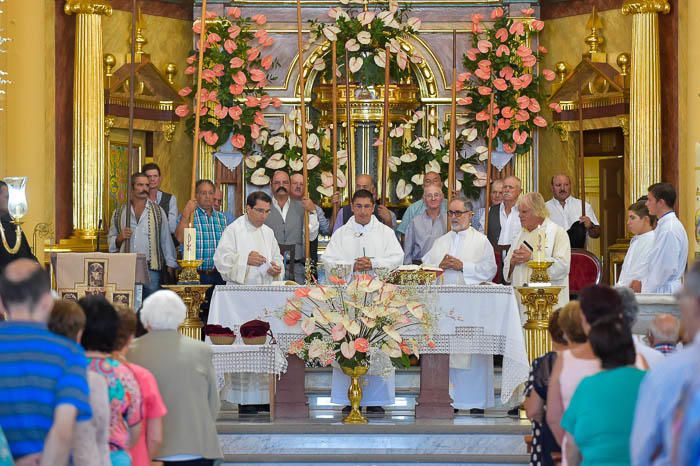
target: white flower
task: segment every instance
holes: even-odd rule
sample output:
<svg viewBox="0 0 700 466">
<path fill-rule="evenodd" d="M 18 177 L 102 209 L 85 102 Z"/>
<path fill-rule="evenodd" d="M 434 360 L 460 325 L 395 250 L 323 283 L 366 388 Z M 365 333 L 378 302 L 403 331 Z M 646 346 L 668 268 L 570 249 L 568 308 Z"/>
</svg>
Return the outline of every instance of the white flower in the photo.
<svg viewBox="0 0 700 466">
<path fill-rule="evenodd" d="M 394 54 L 397 54 L 401 48 L 400 44 L 397 39 L 393 38 L 392 38 L 389 43 L 390 47 L 390 52 Z"/>
<path fill-rule="evenodd" d="M 327 171 L 323 171 L 320 177 L 322 186 L 327 188 L 329 187 L 333 187 L 333 176 L 331 172 Z"/>
<path fill-rule="evenodd" d="M 289 162 L 289 166 L 293 171 L 298 172 L 302 170 L 303 168 L 303 163 L 300 159 L 296 159 L 294 160 L 290 160 Z"/>
<path fill-rule="evenodd" d="M 270 178 L 265 174 L 265 168 L 261 167 L 254 171 L 251 176 L 251 183 L 258 186 L 262 186 L 266 185 L 270 182 Z"/>
<path fill-rule="evenodd" d="M 361 44 L 366 45 L 370 44 L 371 40 L 371 33 L 368 31 L 364 31 L 364 30 L 360 32 L 359 32 L 357 36 L 357 41 Z"/>
<path fill-rule="evenodd" d="M 312 133 L 308 135 L 307 140 L 307 148 L 314 150 L 319 150 L 320 146 L 320 142 L 318 137 L 316 134 Z"/>
<path fill-rule="evenodd" d="M 442 162 L 446 164 L 450 163 L 449 162 L 449 154 L 442 157 Z"/>
<path fill-rule="evenodd" d="M 336 20 L 340 18 L 349 19 L 349 15 L 347 13 L 343 8 L 340 7 L 337 7 L 329 9 L 328 14 L 329 17 Z"/>
<path fill-rule="evenodd" d="M 357 18 L 360 22 L 362 26 L 365 26 L 370 24 L 374 19 L 376 15 L 375 12 L 369 11 L 363 11 L 363 12 L 357 15 Z"/>
<path fill-rule="evenodd" d="M 396 194 L 399 199 L 403 199 L 407 197 L 413 190 L 413 185 L 409 183 L 402 179 L 400 179 L 397 184 L 396 189 Z"/>
<path fill-rule="evenodd" d="M 436 173 L 440 173 L 440 166 L 438 161 L 436 160 L 431 160 L 425 167 L 425 173 L 429 173 L 432 172 Z"/>
<path fill-rule="evenodd" d="M 389 27 L 390 23 L 395 20 L 394 19 L 394 12 L 390 11 L 383 11 L 378 14 L 379 19 L 381 19 L 385 26 Z"/>
<path fill-rule="evenodd" d="M 328 187 L 318 186 L 316 189 L 319 193 L 326 197 L 332 197 L 333 195 L 333 189 L 332 187 Z"/>
<path fill-rule="evenodd" d="M 286 162 L 283 158 L 283 153 L 275 153 L 269 158 L 265 164 L 266 167 L 272 170 L 277 170 L 282 168 L 286 166 Z"/>
<path fill-rule="evenodd" d="M 257 155 L 253 155 L 245 157 L 245 164 L 247 168 L 251 169 L 255 168 L 262 158 L 261 155 L 255 154 Z"/>
<path fill-rule="evenodd" d="M 403 126 L 398 126 L 396 127 L 391 129 L 390 132 L 389 136 L 392 138 L 396 138 L 401 137 L 404 135 L 404 130 Z"/>
<path fill-rule="evenodd" d="M 469 128 L 462 130 L 462 135 L 465 136 L 467 141 L 470 142 L 474 141 L 477 137 L 478 133 L 476 128 Z"/>
<path fill-rule="evenodd" d="M 354 52 L 359 50 L 360 49 L 360 45 L 359 44 L 355 38 L 350 38 L 345 44 L 345 49 L 350 52 Z"/>
<path fill-rule="evenodd" d="M 423 137 L 418 137 L 411 143 L 411 147 L 416 148 L 420 148 L 422 144 L 427 143 L 427 139 Z"/>
<path fill-rule="evenodd" d="M 390 156 L 388 160 L 388 164 L 389 168 L 390 171 L 395 173 L 396 172 L 399 165 L 401 165 L 401 159 L 395 156 Z"/>
<path fill-rule="evenodd" d="M 413 29 L 416 32 L 420 30 L 422 23 L 422 21 L 418 18 L 414 17 L 407 19 L 407 25 Z"/>
<path fill-rule="evenodd" d="M 380 51 L 374 55 L 374 61 L 377 66 L 381 68 L 384 68 L 386 63 L 385 55 L 385 51 Z"/>
<path fill-rule="evenodd" d="M 301 146 L 301 139 L 297 136 L 295 132 L 291 132 L 288 136 L 288 143 L 290 148 L 299 147 Z"/>
<path fill-rule="evenodd" d="M 393 13 L 397 12 L 399 7 L 398 0 L 389 0 L 389 11 Z"/>
<path fill-rule="evenodd" d="M 314 70 L 321 71 L 325 69 L 326 67 L 324 60 L 321 58 L 319 58 L 314 61 L 313 68 Z"/>
<path fill-rule="evenodd" d="M 315 167 L 319 165 L 320 161 L 320 158 L 316 155 L 311 154 L 307 154 L 307 169 L 310 170 L 314 169 Z"/>
<path fill-rule="evenodd" d="M 381 351 L 387 355 L 391 358 L 400 358 L 402 355 L 402 351 L 399 345 L 395 341 L 391 340 L 382 345 Z"/>
<path fill-rule="evenodd" d="M 420 119 L 424 118 L 425 114 L 426 113 L 422 110 L 417 110 L 419 111 L 414 112 L 412 116 L 411 121 L 412 124 L 416 124 Z"/>
<path fill-rule="evenodd" d="M 434 153 L 439 150 L 443 148 L 438 138 L 434 136 L 430 136 L 429 140 L 428 140 L 431 152 Z"/>
<path fill-rule="evenodd" d="M 338 188 L 342 188 L 346 187 L 347 181 L 344 172 L 339 168 L 337 172 L 337 184 Z"/>
<path fill-rule="evenodd" d="M 460 181 L 459 180 L 455 180 L 456 185 L 455 190 L 457 191 L 461 191 L 462 187 L 462 185 Z M 442 184 L 447 188 L 449 188 L 448 185 L 448 180 L 447 180 Z"/>
<path fill-rule="evenodd" d="M 422 174 L 416 174 L 411 178 L 411 182 L 415 184 L 416 185 L 422 185 L 423 183 L 424 175 Z"/>
<path fill-rule="evenodd" d="M 308 354 L 310 358 L 319 358 L 326 351 L 326 347 L 325 343 L 320 339 L 314 339 L 309 345 Z"/>
<path fill-rule="evenodd" d="M 484 161 L 488 159 L 488 148 L 485 146 L 479 146 L 475 149 L 475 153 L 478 154 L 478 157 L 480 161 Z"/>
<path fill-rule="evenodd" d="M 456 121 L 456 122 L 458 126 L 465 125 L 471 121 L 470 119 L 464 116 L 462 116 L 458 115 Z"/>
<path fill-rule="evenodd" d="M 344 5 L 348 5 L 349 4 L 349 0 L 340 0 L 340 3 Z"/>
<path fill-rule="evenodd" d="M 361 69 L 363 64 L 363 59 L 360 57 L 353 57 L 349 59 L 349 64 L 350 70 L 353 74 L 354 73 Z"/>
<path fill-rule="evenodd" d="M 279 150 L 284 146 L 286 142 L 286 138 L 284 136 L 280 135 L 275 135 L 277 136 L 274 136 L 268 140 L 269 145 L 273 146 L 273 147 L 275 151 Z"/>
<path fill-rule="evenodd" d="M 470 173 L 476 175 L 477 171 L 473 164 L 467 163 L 465 163 L 460 166 L 460 170 L 466 173 Z"/>
<path fill-rule="evenodd" d="M 486 185 L 487 180 L 487 176 L 486 172 L 479 172 L 475 173 L 476 177 L 473 183 L 475 187 L 485 187 Z"/>
<path fill-rule="evenodd" d="M 397 55 L 397 61 L 399 68 L 403 70 L 407 68 L 406 67 L 408 63 L 408 57 L 406 53 L 402 50 L 400 50 Z"/>
<path fill-rule="evenodd" d="M 409 58 L 412 63 L 416 64 L 420 64 L 423 62 L 423 58 L 421 56 L 417 54 L 414 54 L 409 57 Z"/>
<path fill-rule="evenodd" d="M 416 154 L 412 153 L 413 152 L 410 152 L 403 154 L 400 156 L 400 160 L 404 163 L 409 163 L 413 162 L 418 159 L 417 158 Z"/>
<path fill-rule="evenodd" d="M 340 150 L 338 150 L 337 155 L 338 162 L 338 166 L 344 166 L 347 162 L 347 151 L 344 149 Z"/>
<path fill-rule="evenodd" d="M 261 146 L 264 146 L 267 142 L 269 136 L 269 132 L 266 130 L 262 130 L 260 133 L 259 137 L 256 139 L 256 143 Z"/>
<path fill-rule="evenodd" d="M 337 35 L 340 31 L 340 29 L 336 26 L 331 25 L 324 27 L 322 30 L 323 34 L 326 38 L 327 39 L 332 42 L 337 40 Z"/>
<path fill-rule="evenodd" d="M 294 121 L 298 120 L 300 118 L 301 112 L 300 114 L 300 109 L 296 108 L 292 110 L 291 110 L 288 116 L 289 120 Z"/>
</svg>

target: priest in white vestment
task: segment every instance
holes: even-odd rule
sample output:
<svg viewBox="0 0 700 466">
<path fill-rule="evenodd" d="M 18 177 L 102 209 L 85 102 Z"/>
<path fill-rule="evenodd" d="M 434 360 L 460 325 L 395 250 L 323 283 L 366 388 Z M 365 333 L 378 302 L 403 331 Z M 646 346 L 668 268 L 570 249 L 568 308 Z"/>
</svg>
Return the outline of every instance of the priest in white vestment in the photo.
<svg viewBox="0 0 700 466">
<path fill-rule="evenodd" d="M 531 270 L 527 264 L 541 247 L 544 259 L 554 262 L 548 270 L 551 285 L 563 287 L 558 296 L 558 302 L 554 307 L 560 307 L 569 302 L 569 276 L 571 257 L 571 249 L 568 235 L 562 227 L 549 220 L 548 213 L 543 197 L 538 193 L 534 192 L 524 195 L 518 202 L 519 214 L 522 230 L 506 256 L 503 267 L 505 280 L 515 286 L 522 286 L 530 282 Z"/>
<path fill-rule="evenodd" d="M 269 195 L 261 191 L 250 193 L 246 201 L 246 215 L 239 217 L 225 229 L 214 255 L 214 262 L 217 269 L 228 283 L 255 285 L 269 284 L 274 280 L 282 280 L 284 276 L 283 261 L 273 230 L 264 224 L 270 212 L 272 200 Z M 241 373 L 226 375 L 225 399 L 230 402 L 239 404 L 239 413 L 256 413 L 259 408 L 251 405 L 269 405 L 269 377 L 264 374 Z"/>
<path fill-rule="evenodd" d="M 451 231 L 437 239 L 430 250 L 423 258 L 423 264 L 442 268 L 444 284 L 451 285 L 477 284 L 481 282 L 492 280 L 497 270 L 494 250 L 486 236 L 473 228 L 470 223 L 474 214 L 472 203 L 464 198 L 455 198 L 449 204 L 448 216 L 450 223 Z M 450 395 L 455 409 L 473 409 L 482 410 L 495 405 L 493 355 L 471 354 L 452 354 L 450 358 Z"/>
<path fill-rule="evenodd" d="M 642 293 L 674 294 L 681 289 L 681 281 L 686 269 L 688 254 L 688 241 L 687 232 L 673 210 L 676 199 L 676 191 L 670 183 L 657 183 L 649 187 L 647 205 L 650 215 L 657 215 L 658 221 L 655 231 L 654 245 L 650 254 L 648 276 L 642 280 Z"/>
<path fill-rule="evenodd" d="M 374 199 L 372 193 L 366 190 L 358 190 L 353 195 L 351 205 L 353 215 L 347 223 L 334 232 L 321 259 L 326 269 L 343 264 L 351 264 L 354 273 L 373 273 L 378 268 L 389 270 L 398 267 L 403 263 L 404 253 L 392 228 L 383 224 L 373 215 L 374 207 Z M 395 400 L 395 383 L 394 376 L 384 377 L 369 375 L 364 378 L 367 384 L 363 388 L 363 394 L 361 405 L 369 407 L 368 412 L 383 412 L 381 406 L 392 405 Z M 347 394 L 350 379 L 339 370 L 334 368 L 331 396 L 331 403 L 349 405 Z"/>
<path fill-rule="evenodd" d="M 630 242 L 629 248 L 625 256 L 620 274 L 616 283 L 617 287 L 628 287 L 637 292 L 641 292 L 641 282 L 648 276 L 649 268 L 649 261 L 653 247 L 655 243 L 655 233 L 654 229 L 655 217 L 650 215 L 648 208 L 646 206 L 646 200 L 639 200 L 630 206 L 628 210 L 628 217 L 627 226 L 630 233 L 634 234 Z"/>
</svg>

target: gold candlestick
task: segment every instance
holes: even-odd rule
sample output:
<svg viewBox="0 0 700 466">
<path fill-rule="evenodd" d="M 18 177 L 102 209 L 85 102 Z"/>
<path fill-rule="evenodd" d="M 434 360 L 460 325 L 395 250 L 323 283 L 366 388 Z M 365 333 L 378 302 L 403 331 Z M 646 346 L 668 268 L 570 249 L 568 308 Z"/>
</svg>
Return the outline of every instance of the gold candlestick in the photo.
<svg viewBox="0 0 700 466">
<path fill-rule="evenodd" d="M 200 281 L 199 276 L 197 270 L 201 265 L 203 261 L 201 260 L 178 260 L 178 263 L 182 269 L 179 275 L 178 280 L 178 285 L 199 285 Z"/>
<path fill-rule="evenodd" d="M 187 308 L 187 312 L 185 320 L 178 326 L 178 330 L 182 335 L 190 337 L 196 340 L 201 340 L 203 324 L 199 316 L 200 306 L 205 299 L 205 294 L 211 285 L 193 285 L 180 284 L 176 285 L 163 285 L 163 288 L 169 289 L 178 294 L 185 304 Z"/>
<path fill-rule="evenodd" d="M 530 285 L 541 285 L 550 286 L 550 278 L 547 270 L 553 263 L 553 261 L 545 260 L 530 260 L 527 264 L 531 270 L 531 274 L 529 282 Z"/>
</svg>

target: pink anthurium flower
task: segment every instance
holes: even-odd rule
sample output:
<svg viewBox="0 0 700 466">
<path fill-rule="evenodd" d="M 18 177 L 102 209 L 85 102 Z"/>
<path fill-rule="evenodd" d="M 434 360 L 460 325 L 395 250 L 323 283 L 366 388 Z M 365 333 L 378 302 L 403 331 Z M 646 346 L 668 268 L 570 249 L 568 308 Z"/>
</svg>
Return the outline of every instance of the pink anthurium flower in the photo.
<svg viewBox="0 0 700 466">
<path fill-rule="evenodd" d="M 547 69 L 543 69 L 542 72 L 543 77 L 548 81 L 550 81 L 554 80 L 556 76 L 554 72 L 551 70 Z"/>
<path fill-rule="evenodd" d="M 536 126 L 541 127 L 543 128 L 547 126 L 547 122 L 543 117 L 538 115 L 533 120 L 533 122 Z"/>
<path fill-rule="evenodd" d="M 333 341 L 339 341 L 343 339 L 344 339 L 347 334 L 347 332 L 345 328 L 342 324 L 343 323 L 337 323 L 331 330 L 331 334 Z"/>
<path fill-rule="evenodd" d="M 255 112 L 254 120 L 255 124 L 262 126 L 265 126 L 266 124 L 265 120 L 264 115 L 262 112 L 258 111 Z"/>
<path fill-rule="evenodd" d="M 516 128 L 513 132 L 513 138 L 514 142 L 518 145 L 521 145 L 525 143 L 528 137 L 528 133 L 526 131 L 522 131 L 522 132 L 517 129 Z"/>
<path fill-rule="evenodd" d="M 501 69 L 498 75 L 506 80 L 509 80 L 513 77 L 514 71 L 512 67 L 508 66 L 506 66 Z"/>
<path fill-rule="evenodd" d="M 188 115 L 190 111 L 188 105 L 179 105 L 175 110 L 176 115 L 180 117 L 184 117 Z"/>
<path fill-rule="evenodd" d="M 205 131 L 201 133 L 204 140 L 208 145 L 212 146 L 216 144 L 218 140 L 218 135 L 215 133 L 211 131 Z"/>
<path fill-rule="evenodd" d="M 516 53 L 517 55 L 522 58 L 527 56 L 532 55 L 532 49 L 524 45 L 521 45 L 517 48 Z"/>
<path fill-rule="evenodd" d="M 533 20 L 530 24 L 531 29 L 535 31 L 541 31 L 544 27 L 544 22 L 540 20 Z"/>
<path fill-rule="evenodd" d="M 257 14 L 252 17 L 252 19 L 255 23 L 259 25 L 264 25 L 267 21 L 267 19 L 265 15 L 261 14 Z"/>
<path fill-rule="evenodd" d="M 229 87 L 229 92 L 233 95 L 241 95 L 244 89 L 242 85 L 233 83 Z"/>
<path fill-rule="evenodd" d="M 504 13 L 504 11 L 502 7 L 498 7 L 493 10 L 492 11 L 490 15 L 491 19 L 495 20 L 500 18 L 503 17 Z"/>
<path fill-rule="evenodd" d="M 496 57 L 500 57 L 504 55 L 509 56 L 510 54 L 510 49 L 506 45 L 502 44 L 496 49 Z"/>
<path fill-rule="evenodd" d="M 501 41 L 502 43 L 507 41 L 509 34 L 508 35 L 508 30 L 504 28 L 501 28 L 496 32 L 495 37 Z"/>
<path fill-rule="evenodd" d="M 528 107 L 530 100 L 531 99 L 527 96 L 524 96 L 524 95 L 517 98 L 518 107 L 521 109 L 524 109 Z"/>
<path fill-rule="evenodd" d="M 502 131 L 506 130 L 510 127 L 511 123 L 511 120 L 506 118 L 501 118 L 500 120 L 499 118 L 497 125 L 498 129 Z"/>
<path fill-rule="evenodd" d="M 501 110 L 501 114 L 504 118 L 511 119 L 515 115 L 515 111 L 510 106 L 506 106 Z"/>
<path fill-rule="evenodd" d="M 301 312 L 295 309 L 291 309 L 286 311 L 283 316 L 283 320 L 285 324 L 291 327 L 294 326 L 301 320 L 302 316 Z"/>
<path fill-rule="evenodd" d="M 211 44 L 217 43 L 221 41 L 221 37 L 218 34 L 214 33 L 209 33 L 207 37 L 207 42 L 209 42 Z"/>
<path fill-rule="evenodd" d="M 272 102 L 272 97 L 266 94 L 266 95 L 261 96 L 259 105 L 261 109 L 264 109 L 268 107 Z"/>
<path fill-rule="evenodd" d="M 249 49 L 246 51 L 248 61 L 251 62 L 258 58 L 260 54 L 260 49 L 254 47 Z"/>
<path fill-rule="evenodd" d="M 488 121 L 489 119 L 489 113 L 484 110 L 484 111 L 479 112 L 475 115 L 475 119 L 478 121 Z"/>
<path fill-rule="evenodd" d="M 515 144 L 508 143 L 504 143 L 503 146 L 504 152 L 511 154 L 515 152 L 516 147 Z"/>
<path fill-rule="evenodd" d="M 476 70 L 474 74 L 481 79 L 485 81 L 487 81 L 491 78 L 491 74 L 490 69 L 485 71 L 481 68 L 480 68 Z"/>
<path fill-rule="evenodd" d="M 251 78 L 254 82 L 259 82 L 265 79 L 266 79 L 266 77 L 265 73 L 261 70 L 255 68 L 251 68 L 249 71 Z"/>
<path fill-rule="evenodd" d="M 242 149 L 245 145 L 246 140 L 244 135 L 240 134 L 235 134 L 231 139 L 232 144 L 235 148 Z"/>
<path fill-rule="evenodd" d="M 253 96 L 247 96 L 246 99 L 245 105 L 249 108 L 254 108 L 259 106 L 259 100 L 257 97 Z"/>
<path fill-rule="evenodd" d="M 234 82 L 237 84 L 241 85 L 245 85 L 247 81 L 247 77 L 243 71 L 239 71 L 232 75 L 232 77 Z"/>
<path fill-rule="evenodd" d="M 520 77 L 521 84 L 523 89 L 526 88 L 532 83 L 533 79 L 532 74 L 525 74 Z"/>
<path fill-rule="evenodd" d="M 500 91 L 504 91 L 506 90 L 508 86 L 507 82 L 503 79 L 502 78 L 498 78 L 498 79 L 493 80 L 493 84 L 496 89 Z"/>
<path fill-rule="evenodd" d="M 487 53 L 488 51 L 492 49 L 493 45 L 490 41 L 486 40 L 479 40 L 477 46 L 478 50 L 482 53 Z"/>
<path fill-rule="evenodd" d="M 186 88 L 182 88 L 178 93 L 179 96 L 185 97 L 192 93 L 192 89 L 189 87 L 184 87 Z"/>
<path fill-rule="evenodd" d="M 228 108 L 219 104 L 214 107 L 214 113 L 216 117 L 220 120 L 225 118 L 228 114 Z"/>
<path fill-rule="evenodd" d="M 252 139 L 256 139 L 259 137 L 260 133 L 260 126 L 256 124 L 252 124 L 250 125 L 251 137 Z"/>
<path fill-rule="evenodd" d="M 483 96 L 489 95 L 492 93 L 492 89 L 490 87 L 484 86 L 479 86 L 478 89 L 478 93 L 481 95 L 485 95 Z"/>
<path fill-rule="evenodd" d="M 457 103 L 459 105 L 471 105 L 473 101 L 472 97 L 465 97 L 457 99 Z"/>
<path fill-rule="evenodd" d="M 244 65 L 245 62 L 240 58 L 238 57 L 233 57 L 230 61 L 230 67 L 234 69 L 237 68 L 239 68 Z"/>
<path fill-rule="evenodd" d="M 227 16 L 231 17 L 232 19 L 236 19 L 240 18 L 241 14 L 241 12 L 240 8 L 236 7 L 231 7 L 226 9 Z"/>
<path fill-rule="evenodd" d="M 266 55 L 268 56 L 263 57 L 261 61 L 262 66 L 265 70 L 269 70 L 271 67 L 273 63 L 273 57 L 270 55 Z"/>
<path fill-rule="evenodd" d="M 241 31 L 240 27 L 236 25 L 231 25 L 227 30 L 230 39 L 236 39 L 239 35 Z"/>
<path fill-rule="evenodd" d="M 226 52 L 230 54 L 234 52 L 237 48 L 237 47 L 236 43 L 232 40 L 227 38 L 224 42 L 224 48 Z"/>
<path fill-rule="evenodd" d="M 358 338 L 357 340 L 356 338 L 354 345 L 355 349 L 359 352 L 366 353 L 369 351 L 369 342 L 364 338 Z"/>
<path fill-rule="evenodd" d="M 499 131 L 500 131 L 498 127 L 492 127 L 488 129 L 487 130 L 487 137 L 494 138 L 496 137 Z"/>
<path fill-rule="evenodd" d="M 521 122 L 525 122 L 529 120 L 530 116 L 529 112 L 526 110 L 520 110 L 516 113 L 515 118 L 516 120 Z"/>
<path fill-rule="evenodd" d="M 514 21 L 511 26 L 510 25 L 509 31 L 511 35 L 516 35 L 520 36 L 524 35 L 524 26 L 522 22 L 518 21 Z"/>
<path fill-rule="evenodd" d="M 537 63 L 537 59 L 535 55 L 530 55 L 523 58 L 522 59 L 523 65 L 527 66 L 528 67 L 533 67 Z"/>
<path fill-rule="evenodd" d="M 562 112 L 562 108 L 560 104 L 556 102 L 554 102 L 549 104 L 549 108 L 558 113 Z"/>
<path fill-rule="evenodd" d="M 530 112 L 534 113 L 538 113 L 541 109 L 539 102 L 535 99 L 531 97 L 528 107 L 527 107 Z"/>
<path fill-rule="evenodd" d="M 472 48 L 468 50 L 467 49 L 466 54 L 467 58 L 471 61 L 476 61 L 477 59 L 477 53 L 479 53 L 479 50 L 475 48 Z"/>
</svg>

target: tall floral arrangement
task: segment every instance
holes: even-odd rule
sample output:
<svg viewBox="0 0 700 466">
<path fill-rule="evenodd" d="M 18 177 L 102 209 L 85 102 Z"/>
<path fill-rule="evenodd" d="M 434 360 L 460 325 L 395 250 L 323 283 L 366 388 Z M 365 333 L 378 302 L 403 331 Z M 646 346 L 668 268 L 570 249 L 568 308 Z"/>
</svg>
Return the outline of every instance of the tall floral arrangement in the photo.
<svg viewBox="0 0 700 466">
<path fill-rule="evenodd" d="M 385 51 L 387 44 L 390 48 L 390 75 L 395 82 L 410 75 L 409 63 L 421 63 L 423 57 L 401 46 L 401 40 L 407 39 L 409 35 L 418 33 L 421 25 L 421 19 L 409 17 L 409 9 L 405 7 L 400 8 L 397 0 L 381 0 L 374 3 L 375 9 L 363 9 L 358 6 L 336 7 L 329 9 L 327 15 L 333 22 L 311 20 L 311 45 L 326 41 L 335 41 L 337 51 L 339 72 L 345 75 L 344 55 L 347 50 L 349 61 L 349 69 L 354 81 L 366 86 L 384 85 Z M 326 79 L 330 81 L 331 75 L 330 53 L 313 63 L 316 70 L 323 71 Z M 363 0 L 340 0 L 342 5 L 363 4 Z"/>
<path fill-rule="evenodd" d="M 544 68 L 538 75 L 534 73 L 547 50 L 541 46 L 534 50 L 526 44 L 529 33 L 541 31 L 545 22 L 531 18 L 534 12 L 532 8 L 522 10 L 525 20 L 509 18 L 500 6 L 491 12 L 491 18 L 494 22 L 490 28 L 484 27 L 482 14 L 474 14 L 471 18 L 471 37 L 472 47 L 464 54 L 463 61 L 467 71 L 458 77 L 458 88 L 466 88 L 466 96 L 459 99 L 458 103 L 465 106 L 479 134 L 487 136 L 489 116 L 493 112 L 493 126 L 491 133 L 496 145 L 502 145 L 503 151 L 512 154 L 523 154 L 531 149 L 533 132 L 536 127 L 547 128 L 547 122 L 541 113 L 541 106 L 546 97 L 541 89 L 543 80 L 551 81 L 556 77 L 553 71 Z M 489 108 L 492 93 L 494 97 L 494 109 Z"/>
<path fill-rule="evenodd" d="M 295 109 L 290 116 L 290 122 L 273 131 L 264 128 L 256 142 L 256 153 L 245 157 L 246 178 L 252 185 L 263 186 L 268 184 L 276 170 L 287 170 L 290 174 L 303 173 L 303 164 L 301 142 L 301 138 L 297 133 L 293 122 L 298 121 L 299 111 Z M 330 131 L 324 128 L 315 128 L 311 123 L 307 122 L 307 165 L 309 177 L 308 182 L 310 197 L 316 201 L 322 195 L 329 197 L 333 195 L 333 157 L 329 146 L 330 136 Z M 346 152 L 342 149 L 338 154 L 338 161 L 337 184 L 342 189 L 346 184 L 345 174 L 342 168 L 347 162 Z"/>
<path fill-rule="evenodd" d="M 423 179 L 426 173 L 433 172 L 444 174 L 448 172 L 449 164 L 449 127 L 443 128 L 441 137 L 436 136 L 405 138 L 405 133 L 412 130 L 418 121 L 422 119 L 425 115 L 423 111 L 415 111 L 411 118 L 402 123 L 392 127 L 389 135 L 391 139 L 403 144 L 401 156 L 390 156 L 388 162 L 390 177 L 395 187 L 396 196 L 400 201 L 412 194 L 414 199 L 423 198 Z M 486 181 L 485 172 L 477 170 L 476 166 L 485 160 L 486 154 L 486 147 L 480 146 L 473 149 L 472 145 L 477 139 L 477 129 L 462 127 L 468 121 L 464 119 L 458 119 L 458 133 L 456 138 L 457 154 L 457 169 L 462 172 L 462 180 L 457 180 L 456 188 L 470 198 L 478 197 L 480 188 L 484 186 Z M 447 180 L 445 180 L 444 186 L 447 187 Z"/>
<path fill-rule="evenodd" d="M 273 78 L 272 72 L 278 65 L 278 61 L 264 51 L 273 45 L 274 41 L 263 27 L 268 19 L 263 15 L 256 15 L 251 18 L 242 16 L 239 7 L 228 8 L 226 17 L 218 17 L 211 12 L 207 17 L 205 48 L 203 56 L 200 126 L 200 137 L 210 146 L 217 147 L 225 143 L 229 137 L 234 148 L 250 154 L 254 142 L 267 125 L 263 111 L 270 106 L 281 107 L 280 99 L 270 97 L 263 89 Z M 176 108 L 176 115 L 186 118 L 187 130 L 192 133 L 195 125 L 195 116 L 189 103 Z M 184 73 L 196 77 L 198 66 L 198 53 L 194 52 L 187 60 L 188 66 Z M 181 97 L 190 97 L 196 101 L 192 88 L 188 86 L 178 91 Z M 201 33 L 201 23 L 199 19 L 192 24 L 194 33 Z"/>
<path fill-rule="evenodd" d="M 407 367 L 409 363 L 408 356 L 412 354 L 418 356 L 421 344 L 435 347 L 430 337 L 433 324 L 431 315 L 423 302 L 414 299 L 409 291 L 368 276 L 359 276 L 346 287 L 343 280 L 333 276 L 332 285 L 324 286 L 320 285 L 297 289 L 285 306 L 283 320 L 290 327 L 300 325 L 306 337 L 291 343 L 289 353 L 297 355 L 308 363 L 327 366 L 335 362 L 344 367 L 369 366 L 371 351 L 381 351 L 398 367 Z M 410 332 L 421 336 L 410 337 L 404 336 L 413 327 L 420 327 L 420 332 Z"/>
</svg>

